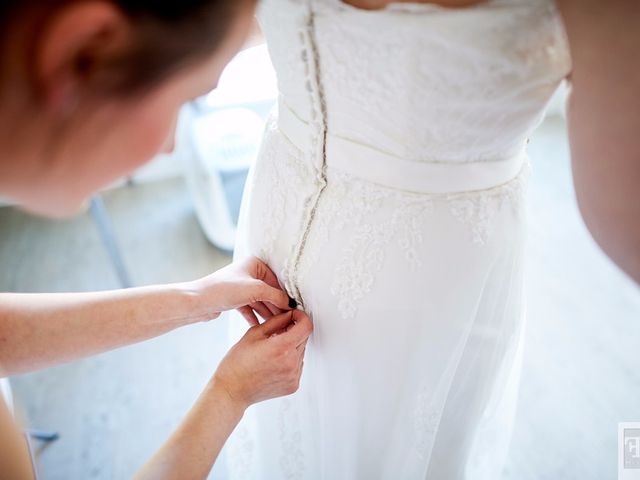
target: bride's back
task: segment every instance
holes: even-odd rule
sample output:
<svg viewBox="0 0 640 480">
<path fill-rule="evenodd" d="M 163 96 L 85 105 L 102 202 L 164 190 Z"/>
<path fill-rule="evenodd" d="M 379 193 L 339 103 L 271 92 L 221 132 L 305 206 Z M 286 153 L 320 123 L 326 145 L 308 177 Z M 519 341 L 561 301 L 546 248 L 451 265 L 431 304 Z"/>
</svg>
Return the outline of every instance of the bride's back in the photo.
<svg viewBox="0 0 640 480">
<path fill-rule="evenodd" d="M 323 480 L 332 479 L 431 480 L 496 479 L 504 462 L 515 404 L 523 335 L 523 262 L 525 223 L 526 139 L 570 65 L 564 33 L 552 0 L 492 0 L 464 9 L 417 3 L 393 3 L 380 10 L 365 10 L 334 0 L 266 0 L 262 5 L 261 18 L 279 80 L 279 111 L 271 117 L 243 199 L 236 256 L 257 255 L 268 263 L 284 287 L 314 321 L 314 332 L 308 343 L 302 384 L 295 396 L 255 406 L 229 443 L 229 465 L 235 478 Z"/>
<path fill-rule="evenodd" d="M 380 10 L 367 10 L 336 0 L 266 0 L 262 5 L 261 18 L 278 78 L 283 101 L 301 120 L 313 121 L 315 85 L 320 85 L 328 133 L 410 160 L 429 162 L 466 162 L 506 158 L 521 150 L 529 134 L 538 123 L 548 100 L 560 81 L 570 70 L 569 52 L 561 22 L 552 0 L 488 0 L 463 9 L 427 3 L 390 3 Z M 313 32 L 308 29 L 309 9 L 313 10 Z M 316 53 L 309 59 L 309 51 Z"/>
</svg>

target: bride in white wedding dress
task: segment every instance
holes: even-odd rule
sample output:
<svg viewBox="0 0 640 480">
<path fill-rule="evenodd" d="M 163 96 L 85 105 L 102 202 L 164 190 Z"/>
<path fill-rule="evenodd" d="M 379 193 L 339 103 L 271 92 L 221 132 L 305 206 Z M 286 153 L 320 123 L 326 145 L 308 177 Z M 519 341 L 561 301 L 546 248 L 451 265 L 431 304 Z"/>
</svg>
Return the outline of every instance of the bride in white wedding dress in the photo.
<svg viewBox="0 0 640 480">
<path fill-rule="evenodd" d="M 237 256 L 256 255 L 269 264 L 288 292 L 313 319 L 315 330 L 308 344 L 300 391 L 291 396 L 258 404 L 250 409 L 227 445 L 229 480 L 458 479 L 498 479 L 507 451 L 516 399 L 524 323 L 523 250 L 525 235 L 524 195 L 529 167 L 525 150 L 529 135 L 541 120 L 550 97 L 572 67 L 564 30 L 553 0 L 489 0 L 470 7 L 454 9 L 430 4 L 396 3 L 377 11 L 362 10 L 335 0 L 263 0 L 258 13 L 278 76 L 280 102 L 268 125 L 259 157 L 251 172 L 242 206 Z M 234 339 L 246 330 L 246 322 L 233 318 Z"/>
</svg>

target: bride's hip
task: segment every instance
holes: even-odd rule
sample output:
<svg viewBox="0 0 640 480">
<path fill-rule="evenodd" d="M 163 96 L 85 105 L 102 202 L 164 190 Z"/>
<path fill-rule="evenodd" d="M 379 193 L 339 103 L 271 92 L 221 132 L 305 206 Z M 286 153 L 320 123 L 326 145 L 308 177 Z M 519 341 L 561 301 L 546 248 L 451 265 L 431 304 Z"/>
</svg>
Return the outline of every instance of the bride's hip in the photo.
<svg viewBox="0 0 640 480">
<path fill-rule="evenodd" d="M 307 278 L 315 282 L 328 282 L 334 290 L 349 291 L 344 285 L 355 285 L 352 294 L 358 297 L 359 291 L 376 278 L 376 271 L 392 262 L 392 269 L 399 282 L 414 281 L 409 273 L 419 274 L 433 268 L 448 269 L 447 274 L 466 275 L 474 268 L 482 274 L 493 259 L 503 256 L 513 246 L 522 243 L 524 220 L 524 193 L 527 175 L 525 169 L 514 179 L 502 185 L 479 191 L 437 194 L 406 191 L 367 180 L 329 164 L 319 174 L 306 159 L 305 154 L 289 141 L 272 122 L 268 128 L 259 157 L 252 171 L 243 202 L 244 218 L 239 230 L 239 240 L 246 248 L 244 253 L 258 256 L 268 263 L 292 296 L 299 300 Z M 332 267 L 331 278 L 323 278 L 318 271 Z M 347 312 L 350 308 L 347 300 L 342 311 Z"/>
<path fill-rule="evenodd" d="M 269 264 L 292 294 L 295 285 L 308 297 L 327 295 L 327 288 L 337 300 L 344 315 L 349 315 L 355 298 L 363 296 L 371 284 L 386 275 L 399 285 L 411 285 L 407 292 L 421 284 L 425 287 L 431 279 L 445 278 L 462 285 L 475 275 L 485 276 L 496 260 L 518 255 L 524 237 L 525 221 L 522 185 L 519 181 L 479 194 L 426 195 L 399 191 L 361 180 L 339 170 L 329 168 L 326 172 L 326 182 L 320 193 L 308 179 L 303 166 L 279 169 L 280 165 L 265 163 L 255 170 L 255 178 L 245 197 L 247 220 L 238 233 L 248 248 L 247 254 L 257 255 Z M 280 156 L 280 161 L 296 163 L 295 159 Z"/>
<path fill-rule="evenodd" d="M 276 241 L 284 245 L 291 251 L 303 237 L 321 237 L 348 235 L 349 227 L 358 227 L 377 231 L 382 242 L 389 234 L 410 257 L 413 253 L 412 245 L 425 235 L 438 236 L 451 242 L 457 239 L 479 245 L 508 242 L 510 233 L 522 229 L 524 214 L 524 197 L 528 176 L 528 164 L 524 164 L 516 177 L 506 183 L 484 190 L 448 193 L 433 193 L 413 192 L 376 183 L 337 167 L 331 162 L 319 172 L 305 159 L 305 155 L 282 134 L 276 125 L 272 124 L 268 127 L 259 156 L 246 189 L 243 208 L 247 210 L 249 218 L 243 236 L 253 239 L 253 253 L 266 257 Z"/>
</svg>

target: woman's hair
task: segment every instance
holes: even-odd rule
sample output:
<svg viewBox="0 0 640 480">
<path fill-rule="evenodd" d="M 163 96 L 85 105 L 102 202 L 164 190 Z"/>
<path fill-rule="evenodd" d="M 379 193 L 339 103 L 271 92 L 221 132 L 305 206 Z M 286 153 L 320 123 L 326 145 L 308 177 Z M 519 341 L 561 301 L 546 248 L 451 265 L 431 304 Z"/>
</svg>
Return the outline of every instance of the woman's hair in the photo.
<svg viewBox="0 0 640 480">
<path fill-rule="evenodd" d="M 133 43 L 128 51 L 112 61 L 109 74 L 101 86 L 101 90 L 124 95 L 133 94 L 157 84 L 176 71 L 209 55 L 223 42 L 239 10 L 256 0 L 106 0 L 116 6 L 132 23 L 134 35 Z M 37 14 L 39 26 L 46 24 L 47 18 L 55 10 L 84 0 L 0 0 L 0 29 L 5 32 L 11 24 L 22 15 Z M 43 30 L 36 25 L 35 31 Z"/>
</svg>

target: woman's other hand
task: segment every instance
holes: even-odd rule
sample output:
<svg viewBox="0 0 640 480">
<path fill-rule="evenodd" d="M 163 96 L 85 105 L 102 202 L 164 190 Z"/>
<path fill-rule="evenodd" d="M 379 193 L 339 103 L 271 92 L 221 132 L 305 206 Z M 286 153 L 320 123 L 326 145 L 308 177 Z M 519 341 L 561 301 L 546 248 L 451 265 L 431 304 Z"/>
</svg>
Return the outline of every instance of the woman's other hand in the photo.
<svg viewBox="0 0 640 480">
<path fill-rule="evenodd" d="M 137 475 L 135 480 L 184 478 L 203 479 L 207 477 L 225 442 L 250 405 L 264 400 L 293 393 L 298 387 L 302 369 L 305 346 L 312 329 L 311 321 L 301 310 L 293 310 L 270 318 L 262 324 L 251 327 L 240 341 L 233 347 L 222 361 L 213 377 L 188 415 L 166 443 Z"/>
<path fill-rule="evenodd" d="M 299 310 L 293 310 L 273 317 L 261 324 L 251 327 L 239 342 L 226 354 L 213 378 L 213 385 L 223 390 L 234 405 L 243 410 L 252 404 L 269 399 L 294 393 L 298 389 L 302 371 L 304 354 L 307 341 L 313 330 L 312 322 L 306 314 Z"/>
<path fill-rule="evenodd" d="M 220 270 L 202 279 L 193 282 L 194 288 L 206 303 L 210 318 L 216 318 L 223 311 L 237 309 L 252 326 L 260 325 L 256 313 L 266 320 L 296 307 L 295 302 L 290 299 L 287 294 L 280 286 L 276 276 L 266 264 L 256 257 L 250 257 L 244 260 L 235 262 Z"/>
</svg>

